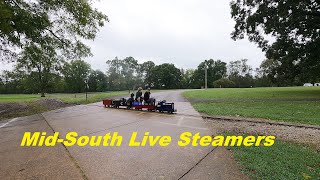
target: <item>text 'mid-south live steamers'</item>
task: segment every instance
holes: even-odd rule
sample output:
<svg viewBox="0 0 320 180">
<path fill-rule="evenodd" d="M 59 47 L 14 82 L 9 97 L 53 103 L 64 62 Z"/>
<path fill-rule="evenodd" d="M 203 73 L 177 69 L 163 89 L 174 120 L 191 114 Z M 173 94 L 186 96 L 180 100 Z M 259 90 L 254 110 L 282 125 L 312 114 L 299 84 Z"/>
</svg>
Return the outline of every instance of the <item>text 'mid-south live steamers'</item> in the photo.
<svg viewBox="0 0 320 180">
<path fill-rule="evenodd" d="M 209 135 L 202 136 L 198 133 L 184 132 L 180 134 L 178 138 L 177 137 L 174 143 L 172 136 L 156 136 L 150 135 L 150 132 L 144 132 L 142 135 L 137 132 L 133 132 L 126 143 L 123 143 L 124 136 L 120 136 L 118 132 L 108 133 L 102 136 L 90 136 L 80 135 L 76 132 L 68 132 L 65 136 L 65 138 L 59 138 L 59 132 L 55 132 L 53 135 L 49 135 L 45 132 L 25 132 L 22 139 L 20 146 L 54 146 L 60 143 L 66 146 L 120 146 L 124 145 L 133 147 L 156 146 L 162 146 L 164 147 L 173 144 L 180 146 L 272 146 L 275 140 L 275 136 L 230 136 L 224 136 L 220 135 L 216 136 L 207 136 Z"/>
</svg>

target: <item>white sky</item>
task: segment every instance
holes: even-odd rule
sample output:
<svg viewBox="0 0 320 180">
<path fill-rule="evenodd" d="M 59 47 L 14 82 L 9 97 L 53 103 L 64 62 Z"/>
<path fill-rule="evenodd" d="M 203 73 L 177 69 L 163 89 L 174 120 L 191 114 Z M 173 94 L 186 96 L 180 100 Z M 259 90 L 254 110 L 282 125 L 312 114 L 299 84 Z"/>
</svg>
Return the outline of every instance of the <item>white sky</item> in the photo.
<svg viewBox="0 0 320 180">
<path fill-rule="evenodd" d="M 247 40 L 243 40 L 233 41 L 230 34 L 233 30 L 234 22 L 231 18 L 230 11 L 229 0 L 143 0 L 102 0 L 94 4 L 97 8 L 109 17 L 110 21 L 100 31 L 94 41 L 87 42 L 91 49 L 94 56 L 85 60 L 91 64 L 93 69 L 106 70 L 106 60 L 112 59 L 116 56 L 123 58 L 131 56 L 140 61 L 140 63 L 149 60 L 153 60 L 156 64 L 167 63 L 173 63 L 180 68 L 196 68 L 200 62 L 206 59 L 220 59 L 227 62 L 244 58 L 248 58 L 250 66 L 258 67 L 265 56 L 257 46 Z M 0 63 L 1 69 L 6 69 L 11 66 L 4 66 Z"/>
</svg>

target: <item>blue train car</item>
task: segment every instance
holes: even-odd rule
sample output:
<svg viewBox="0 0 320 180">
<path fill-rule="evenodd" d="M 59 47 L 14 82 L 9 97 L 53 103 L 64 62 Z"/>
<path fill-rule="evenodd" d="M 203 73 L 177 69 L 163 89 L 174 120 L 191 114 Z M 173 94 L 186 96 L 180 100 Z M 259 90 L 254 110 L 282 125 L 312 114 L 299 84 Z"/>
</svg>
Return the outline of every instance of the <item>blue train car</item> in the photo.
<svg viewBox="0 0 320 180">
<path fill-rule="evenodd" d="M 177 111 L 174 107 L 174 103 L 168 103 L 164 100 L 159 102 L 158 102 L 156 110 L 160 112 L 165 112 L 172 113 Z"/>
</svg>

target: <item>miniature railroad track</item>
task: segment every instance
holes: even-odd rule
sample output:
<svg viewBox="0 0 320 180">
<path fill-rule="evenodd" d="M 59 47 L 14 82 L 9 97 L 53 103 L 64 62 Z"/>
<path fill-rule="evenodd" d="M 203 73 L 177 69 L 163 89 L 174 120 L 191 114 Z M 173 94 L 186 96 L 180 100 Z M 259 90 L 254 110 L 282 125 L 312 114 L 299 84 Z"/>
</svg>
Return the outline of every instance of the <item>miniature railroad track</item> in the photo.
<svg viewBox="0 0 320 180">
<path fill-rule="evenodd" d="M 204 115 L 194 115 L 182 113 L 177 112 L 179 113 L 174 114 L 170 114 L 170 115 L 175 116 L 182 116 L 197 117 L 197 118 L 201 117 L 201 118 L 213 121 L 220 121 L 239 122 L 246 122 L 250 123 L 263 124 L 277 126 L 282 126 L 300 128 L 311 129 L 320 130 L 320 126 L 312 125 L 301 124 L 297 124 L 281 122 L 272 121 L 264 120 L 259 120 L 259 121 L 248 119 L 240 119 L 225 117 L 216 117 Z M 145 111 L 143 112 L 147 112 L 149 111 Z M 132 110 L 131 108 L 130 110 Z"/>
<path fill-rule="evenodd" d="M 312 129 L 320 130 L 320 126 L 310 125 L 300 124 L 286 123 L 282 122 L 266 121 L 260 120 L 262 121 L 258 121 L 247 119 L 238 119 L 223 117 L 216 117 L 206 116 L 202 116 L 203 119 L 221 121 L 225 121 L 242 122 L 246 122 L 251 123 L 262 124 L 278 126 L 283 126 L 299 128 Z"/>
</svg>

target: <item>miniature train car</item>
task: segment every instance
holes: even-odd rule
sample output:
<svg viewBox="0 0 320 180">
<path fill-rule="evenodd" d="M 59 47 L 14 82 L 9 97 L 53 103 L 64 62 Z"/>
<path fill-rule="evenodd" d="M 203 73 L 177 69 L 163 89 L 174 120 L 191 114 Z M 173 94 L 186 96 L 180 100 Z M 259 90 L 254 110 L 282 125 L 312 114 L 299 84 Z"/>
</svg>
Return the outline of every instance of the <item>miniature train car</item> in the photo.
<svg viewBox="0 0 320 180">
<path fill-rule="evenodd" d="M 132 109 L 141 110 L 155 111 L 162 112 L 173 113 L 177 111 L 174 107 L 174 103 L 168 103 L 164 100 L 157 103 L 154 100 L 149 103 L 143 103 L 135 101 L 134 100 L 129 98 L 128 100 L 124 98 L 122 98 L 118 100 L 108 99 L 103 100 L 103 104 L 105 107 L 122 108 Z"/>
</svg>

